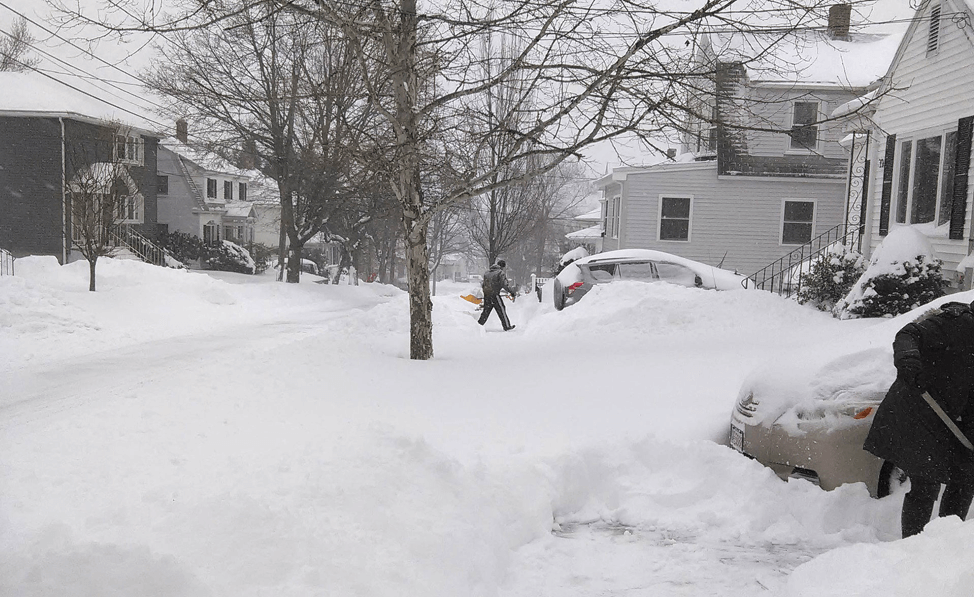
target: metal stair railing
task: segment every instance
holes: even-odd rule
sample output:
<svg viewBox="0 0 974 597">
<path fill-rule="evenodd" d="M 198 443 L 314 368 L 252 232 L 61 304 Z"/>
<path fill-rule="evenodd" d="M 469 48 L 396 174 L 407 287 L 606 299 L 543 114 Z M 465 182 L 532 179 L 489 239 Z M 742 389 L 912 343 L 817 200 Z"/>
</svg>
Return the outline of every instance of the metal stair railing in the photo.
<svg viewBox="0 0 974 597">
<path fill-rule="evenodd" d="M 112 227 L 109 233 L 109 238 L 112 244 L 126 247 L 140 259 L 144 262 L 163 267 L 184 268 L 186 267 L 169 252 L 130 226 L 125 224 Z"/>
<path fill-rule="evenodd" d="M 859 225 L 840 224 L 811 240 L 749 276 L 756 288 L 773 292 L 785 297 L 789 297 L 800 292 L 803 275 L 814 259 L 822 257 L 836 243 L 861 251 L 862 229 Z"/>
</svg>

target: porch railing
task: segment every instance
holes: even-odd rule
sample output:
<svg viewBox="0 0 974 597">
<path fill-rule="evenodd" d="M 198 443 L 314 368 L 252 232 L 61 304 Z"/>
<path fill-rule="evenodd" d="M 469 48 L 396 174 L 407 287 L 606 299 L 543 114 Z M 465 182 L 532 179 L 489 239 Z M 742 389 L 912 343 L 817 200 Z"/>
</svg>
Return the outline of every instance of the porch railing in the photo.
<svg viewBox="0 0 974 597">
<path fill-rule="evenodd" d="M 811 240 L 749 276 L 756 288 L 777 293 L 782 296 L 789 297 L 800 292 L 804 273 L 808 271 L 814 259 L 821 257 L 834 245 L 840 244 L 861 252 L 862 228 L 858 225 L 840 224 Z"/>
<path fill-rule="evenodd" d="M 144 262 L 163 267 L 186 268 L 183 264 L 165 249 L 161 247 L 129 225 L 121 225 L 110 228 L 109 239 L 113 245 L 126 247 L 140 259 Z"/>
<path fill-rule="evenodd" d="M 14 259 L 12 254 L 7 250 L 0 248 L 0 275 L 14 275 Z"/>
</svg>

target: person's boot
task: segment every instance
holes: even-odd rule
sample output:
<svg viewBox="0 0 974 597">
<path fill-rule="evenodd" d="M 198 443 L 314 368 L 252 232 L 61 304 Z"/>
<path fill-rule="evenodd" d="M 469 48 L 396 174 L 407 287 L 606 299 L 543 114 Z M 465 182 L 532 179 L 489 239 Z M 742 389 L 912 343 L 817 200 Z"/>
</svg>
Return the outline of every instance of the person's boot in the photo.
<svg viewBox="0 0 974 597">
<path fill-rule="evenodd" d="M 505 331 L 509 331 L 514 329 L 517 326 L 513 324 L 506 328 L 505 327 Z"/>
</svg>

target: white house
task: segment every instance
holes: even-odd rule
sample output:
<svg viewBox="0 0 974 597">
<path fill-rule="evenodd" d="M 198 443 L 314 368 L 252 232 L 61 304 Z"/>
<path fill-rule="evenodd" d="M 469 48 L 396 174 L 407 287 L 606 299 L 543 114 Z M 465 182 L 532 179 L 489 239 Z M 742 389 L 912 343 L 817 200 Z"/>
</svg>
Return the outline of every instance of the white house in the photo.
<svg viewBox="0 0 974 597">
<path fill-rule="evenodd" d="M 763 53 L 772 41 L 761 36 L 736 33 L 705 33 L 698 43 L 697 61 L 714 74 L 696 112 L 710 117 L 690 121 L 679 157 L 666 163 L 643 167 L 617 168 L 597 182 L 603 193 L 603 250 L 630 248 L 654 249 L 751 274 L 818 237 L 839 230 L 846 223 L 849 151 L 837 142 L 846 134 L 845 124 L 828 118 L 837 108 L 875 88 L 886 70 L 904 31 L 873 33 L 851 23 L 851 5 L 832 6 L 828 28 L 796 31 L 775 44 L 775 64 L 770 65 L 750 53 Z M 740 130 L 756 122 L 763 130 Z M 791 66 L 782 71 L 782 62 Z"/>
<path fill-rule="evenodd" d="M 928 237 L 939 258 L 943 260 L 945 272 L 956 271 L 974 247 L 971 219 L 970 159 L 974 114 L 974 0 L 924 0 L 919 6 L 896 52 L 878 93 L 872 127 L 865 131 L 869 146 L 866 172 L 867 200 L 865 236 L 869 250 L 875 249 L 890 231 L 900 226 L 912 226 Z M 956 286 L 970 287 L 970 272 L 966 280 L 959 273 L 952 280 Z M 960 270 L 971 267 L 965 263 Z"/>
</svg>

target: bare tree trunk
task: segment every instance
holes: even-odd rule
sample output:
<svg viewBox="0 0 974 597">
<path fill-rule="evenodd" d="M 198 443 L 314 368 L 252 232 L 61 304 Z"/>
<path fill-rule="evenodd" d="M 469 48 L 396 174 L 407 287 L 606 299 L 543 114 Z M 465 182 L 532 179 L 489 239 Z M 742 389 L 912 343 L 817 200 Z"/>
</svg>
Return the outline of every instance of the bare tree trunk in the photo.
<svg viewBox="0 0 974 597">
<path fill-rule="evenodd" d="M 428 250 L 426 243 L 427 224 L 405 219 L 404 224 L 407 228 L 407 273 L 410 310 L 410 359 L 419 360 L 427 360 L 433 358 L 432 327 L 432 302 L 429 285 Z"/>
<path fill-rule="evenodd" d="M 303 247 L 296 243 L 292 242 L 288 250 L 287 272 L 286 283 L 299 283 L 302 263 Z"/>
<path fill-rule="evenodd" d="M 277 281 L 283 281 L 286 260 L 287 242 L 287 235 L 284 223 L 282 218 L 280 230 L 278 253 L 278 264 L 279 268 Z"/>
<path fill-rule="evenodd" d="M 99 256 L 95 255 L 89 259 L 89 291 L 94 292 L 96 291 L 96 263 Z"/>
</svg>

